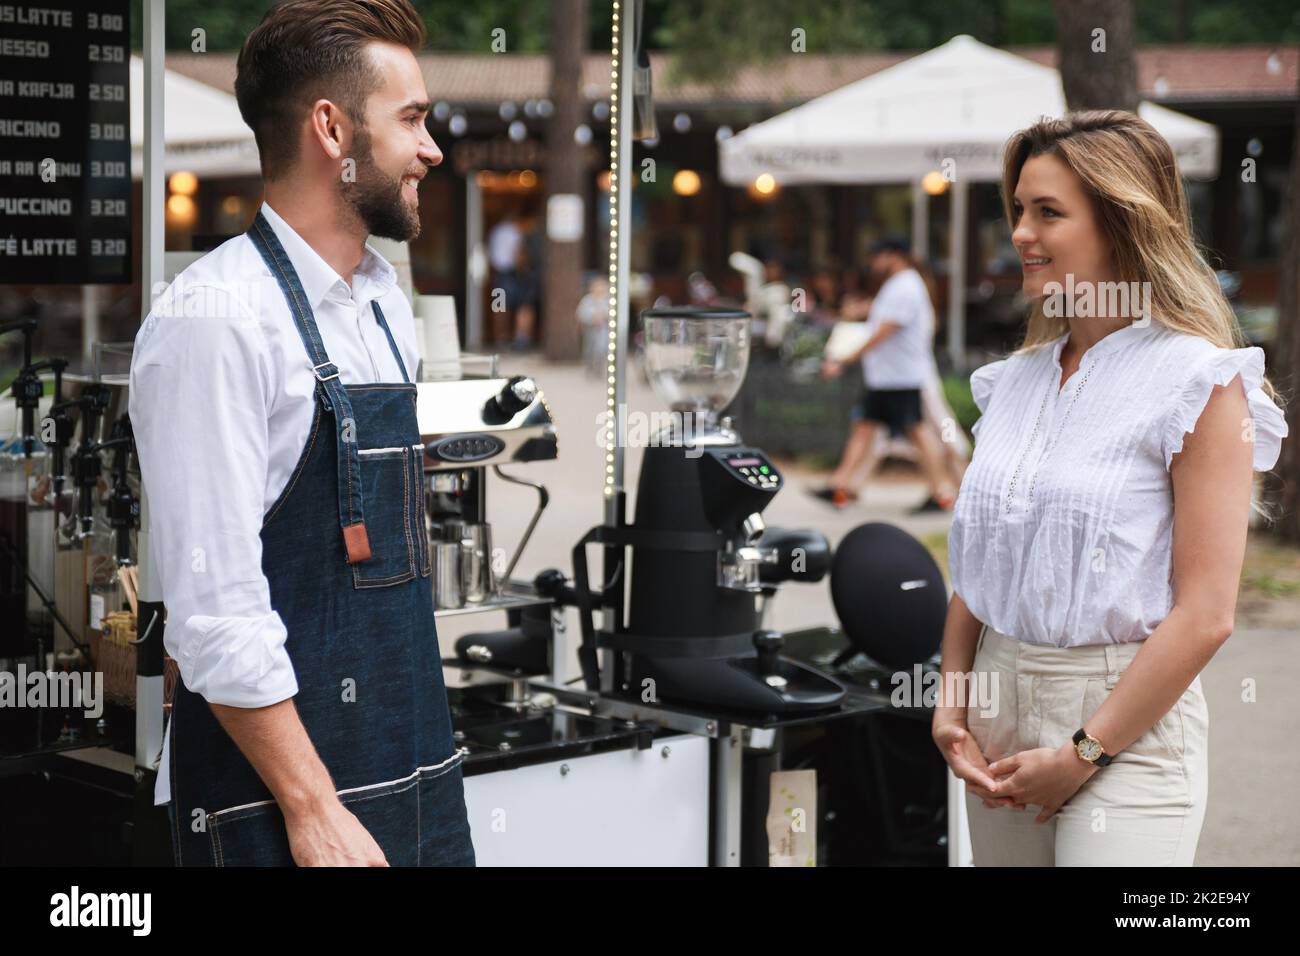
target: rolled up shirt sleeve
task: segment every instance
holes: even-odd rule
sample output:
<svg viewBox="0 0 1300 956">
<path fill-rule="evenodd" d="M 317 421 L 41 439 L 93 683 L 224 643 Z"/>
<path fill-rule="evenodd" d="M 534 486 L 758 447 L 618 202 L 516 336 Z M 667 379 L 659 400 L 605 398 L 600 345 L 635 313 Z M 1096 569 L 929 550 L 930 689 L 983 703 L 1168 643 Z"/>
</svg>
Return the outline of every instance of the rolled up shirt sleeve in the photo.
<svg viewBox="0 0 1300 956">
<path fill-rule="evenodd" d="M 269 706 L 296 695 L 299 687 L 285 645 L 288 631 L 271 605 L 268 581 L 262 571 L 261 531 L 268 473 L 267 421 L 275 371 L 269 367 L 265 335 L 235 290 L 212 284 L 169 290 L 146 319 L 136 340 L 130 376 L 129 407 L 147 501 L 151 550 L 168 614 L 164 640 L 166 651 L 177 661 L 184 686 L 213 703 L 246 708 Z"/>
</svg>

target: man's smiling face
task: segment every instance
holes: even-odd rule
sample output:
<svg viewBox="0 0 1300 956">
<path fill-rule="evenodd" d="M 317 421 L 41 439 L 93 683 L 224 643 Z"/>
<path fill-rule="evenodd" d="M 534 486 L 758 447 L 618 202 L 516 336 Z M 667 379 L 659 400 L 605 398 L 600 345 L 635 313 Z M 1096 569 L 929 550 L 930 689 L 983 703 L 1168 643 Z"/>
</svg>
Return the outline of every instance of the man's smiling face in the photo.
<svg viewBox="0 0 1300 956">
<path fill-rule="evenodd" d="M 429 110 L 428 94 L 416 58 L 409 49 L 395 44 L 373 42 L 365 49 L 379 82 L 364 104 L 364 124 L 355 127 L 353 150 L 356 162 L 355 182 L 341 181 L 343 194 L 372 235 L 406 242 L 420 233 L 418 188 L 429 167 L 439 164 L 443 157 L 424 124 Z"/>
</svg>

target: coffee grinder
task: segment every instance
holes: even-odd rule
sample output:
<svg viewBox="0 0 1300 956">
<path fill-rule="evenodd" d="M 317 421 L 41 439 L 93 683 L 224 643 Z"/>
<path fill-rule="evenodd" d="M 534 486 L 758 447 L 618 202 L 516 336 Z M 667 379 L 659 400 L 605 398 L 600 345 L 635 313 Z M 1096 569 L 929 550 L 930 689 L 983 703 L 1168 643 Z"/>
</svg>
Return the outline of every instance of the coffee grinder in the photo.
<svg viewBox="0 0 1300 956">
<path fill-rule="evenodd" d="M 763 627 L 764 609 L 783 582 L 820 582 L 830 567 L 831 549 L 825 536 L 814 530 L 768 528 L 760 515 L 784 485 L 781 473 L 761 449 L 747 446 L 721 413 L 739 391 L 747 368 L 750 344 L 750 315 L 741 310 L 677 307 L 644 311 L 645 357 L 652 388 L 671 409 L 670 425 L 655 435 L 644 452 L 637 488 L 634 522 L 624 528 L 596 527 L 574 548 L 575 594 L 583 630 L 582 665 L 588 689 L 600 690 L 597 648 L 609 650 L 614 672 L 606 690 L 642 701 L 724 712 L 781 715 L 835 707 L 844 695 L 844 687 L 830 676 L 781 656 L 783 634 Z M 588 583 L 585 546 L 595 541 L 630 554 L 630 574 L 622 562 L 606 586 L 593 594 Z M 595 606 L 606 608 L 605 627 L 597 632 L 591 617 Z M 626 622 L 621 618 L 626 584 Z"/>
</svg>

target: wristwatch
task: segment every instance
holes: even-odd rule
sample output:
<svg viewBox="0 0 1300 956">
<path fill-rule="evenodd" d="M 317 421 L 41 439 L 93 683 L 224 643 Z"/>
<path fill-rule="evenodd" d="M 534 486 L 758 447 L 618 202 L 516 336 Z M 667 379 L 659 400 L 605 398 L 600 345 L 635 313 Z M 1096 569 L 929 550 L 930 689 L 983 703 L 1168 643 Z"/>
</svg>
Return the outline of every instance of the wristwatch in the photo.
<svg viewBox="0 0 1300 956">
<path fill-rule="evenodd" d="M 1104 767 L 1112 761 L 1112 756 L 1106 753 L 1100 741 L 1090 735 L 1081 727 L 1073 736 L 1072 740 L 1075 746 L 1076 753 L 1079 758 L 1098 767 Z"/>
</svg>

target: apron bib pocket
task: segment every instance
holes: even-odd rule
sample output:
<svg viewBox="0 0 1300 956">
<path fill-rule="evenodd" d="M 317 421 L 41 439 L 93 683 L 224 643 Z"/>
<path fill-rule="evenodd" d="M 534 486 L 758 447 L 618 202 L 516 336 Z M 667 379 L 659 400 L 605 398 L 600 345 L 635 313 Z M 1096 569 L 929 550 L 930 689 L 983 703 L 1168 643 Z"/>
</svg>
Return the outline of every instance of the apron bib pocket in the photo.
<svg viewBox="0 0 1300 956">
<path fill-rule="evenodd" d="M 365 521 L 370 542 L 374 542 L 372 557 L 352 566 L 354 586 L 360 588 L 392 586 L 412 580 L 416 573 L 416 543 L 412 528 L 411 448 L 359 449 L 358 456 L 365 509 Z"/>
</svg>

